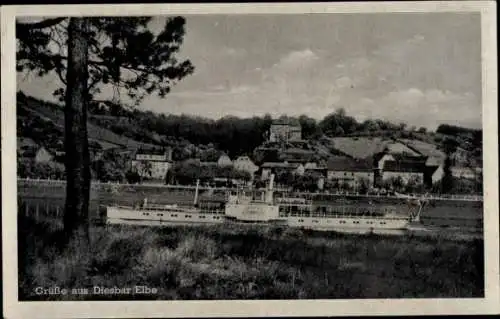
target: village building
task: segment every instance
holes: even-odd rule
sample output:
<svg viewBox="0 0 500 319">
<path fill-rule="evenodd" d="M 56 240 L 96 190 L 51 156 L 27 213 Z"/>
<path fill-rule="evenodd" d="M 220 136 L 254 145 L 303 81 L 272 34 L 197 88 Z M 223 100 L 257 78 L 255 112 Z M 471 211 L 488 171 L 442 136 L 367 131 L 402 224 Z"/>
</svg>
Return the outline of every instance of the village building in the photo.
<svg viewBox="0 0 500 319">
<path fill-rule="evenodd" d="M 422 162 L 400 161 L 394 161 L 390 160 L 385 162 L 382 171 L 382 180 L 386 181 L 390 180 L 394 178 L 401 178 L 403 184 L 407 184 L 411 180 L 413 180 L 422 183 L 424 182 L 424 173 L 426 169 L 425 162 L 421 163 Z"/>
<path fill-rule="evenodd" d="M 281 161 L 293 162 L 305 164 L 305 163 L 313 161 L 314 159 L 315 152 L 311 150 L 304 149 L 298 148 L 289 148 L 285 150 L 282 150 L 279 156 Z"/>
<path fill-rule="evenodd" d="M 305 173 L 306 172 L 316 172 L 322 176 L 325 177 L 327 176 L 327 172 L 328 170 L 327 166 L 323 165 L 319 165 L 318 163 L 314 162 L 308 162 L 304 164 Z"/>
<path fill-rule="evenodd" d="M 383 170 L 387 161 L 395 161 L 401 163 L 417 163 L 420 165 L 425 165 L 428 160 L 428 156 L 417 155 L 413 155 L 397 153 L 382 152 L 374 155 L 374 164 L 375 168 L 379 170 Z"/>
<path fill-rule="evenodd" d="M 272 142 L 300 141 L 302 138 L 302 132 L 301 127 L 299 123 L 295 123 L 285 119 L 280 119 L 272 122 L 269 132 L 269 141 Z"/>
<path fill-rule="evenodd" d="M 20 159 L 31 160 L 37 163 L 45 163 L 52 162 L 54 158 L 53 154 L 50 153 L 45 147 L 41 146 L 36 143 L 31 139 L 27 138 L 17 138 L 17 149 Z"/>
<path fill-rule="evenodd" d="M 166 150 L 140 150 L 135 153 L 135 157 L 131 162 L 131 166 L 136 169 L 138 173 L 141 177 L 154 179 L 155 180 L 165 180 L 168 172 L 172 165 L 172 152 L 170 148 Z"/>
<path fill-rule="evenodd" d="M 253 180 L 254 175 L 259 169 L 260 168 L 256 165 L 254 163 L 248 156 L 240 156 L 233 162 L 233 166 L 236 170 L 248 172 L 251 176 Z"/>
<path fill-rule="evenodd" d="M 347 184 L 353 187 L 358 187 L 364 181 L 368 182 L 369 186 L 373 186 L 374 180 L 374 171 L 372 163 L 370 160 L 354 159 L 346 157 L 332 157 L 327 164 L 327 179 L 331 181 L 335 181 L 341 184 Z"/>
<path fill-rule="evenodd" d="M 466 167 L 454 166 L 450 168 L 452 176 L 458 178 L 468 179 L 473 180 L 477 178 L 481 173 L 481 169 L 475 169 L 470 167 Z"/>
<path fill-rule="evenodd" d="M 441 181 L 444 176 L 444 168 L 442 164 L 440 165 L 426 165 L 424 173 L 424 183 L 429 187 Z"/>
<path fill-rule="evenodd" d="M 217 165 L 220 167 L 225 167 L 232 166 L 233 164 L 233 163 L 228 155 L 224 154 L 222 154 L 219 158 L 217 162 Z"/>
<path fill-rule="evenodd" d="M 261 165 L 261 180 L 268 180 L 271 174 L 277 174 L 278 172 L 287 171 L 299 175 L 303 175 L 305 171 L 304 167 L 301 163 L 278 162 L 266 162 Z"/>
</svg>

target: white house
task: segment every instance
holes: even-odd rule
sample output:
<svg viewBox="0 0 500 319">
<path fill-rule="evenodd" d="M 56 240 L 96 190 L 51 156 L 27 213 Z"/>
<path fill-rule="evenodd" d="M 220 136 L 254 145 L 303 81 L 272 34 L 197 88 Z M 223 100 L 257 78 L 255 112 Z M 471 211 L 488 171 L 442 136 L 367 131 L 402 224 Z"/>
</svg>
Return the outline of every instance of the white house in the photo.
<svg viewBox="0 0 500 319">
<path fill-rule="evenodd" d="M 367 180 L 370 186 L 372 186 L 374 182 L 374 171 L 372 163 L 367 160 L 358 160 L 345 157 L 336 157 L 330 159 L 327 164 L 327 179 L 341 183 L 346 183 L 353 187 L 359 186 L 363 180 Z"/>
<path fill-rule="evenodd" d="M 164 180 L 168 172 L 172 165 L 171 154 L 171 148 L 165 152 L 145 151 L 139 151 L 135 154 L 135 158 L 131 162 L 131 166 L 137 170 L 138 174 L 142 177 L 154 179 L 159 179 Z"/>
<path fill-rule="evenodd" d="M 407 162 L 389 161 L 385 161 L 382 172 L 382 180 L 385 181 L 395 178 L 401 177 L 404 184 L 411 180 L 418 180 L 423 184 L 424 180 L 425 162 L 424 164 L 416 162 Z"/>
<path fill-rule="evenodd" d="M 219 167 L 223 167 L 232 166 L 233 164 L 233 163 L 228 155 L 224 154 L 220 156 L 217 162 L 217 164 Z"/>
<path fill-rule="evenodd" d="M 439 164 L 441 165 L 426 165 L 424 175 L 424 181 L 427 186 L 431 186 L 440 181 L 441 181 L 444 175 L 444 169 L 443 164 Z"/>
<path fill-rule="evenodd" d="M 282 141 L 290 141 L 301 140 L 302 136 L 301 126 L 297 123 L 293 123 L 285 119 L 279 119 L 274 121 L 271 125 L 269 132 L 269 141 L 273 142 Z"/>
<path fill-rule="evenodd" d="M 471 179 L 475 179 L 481 172 L 479 170 L 475 170 L 469 167 L 458 167 L 454 166 L 456 167 L 451 167 L 451 170 L 452 176 L 459 178 Z"/>
<path fill-rule="evenodd" d="M 284 170 L 289 171 L 295 174 L 302 175 L 303 175 L 305 170 L 303 165 L 299 163 L 277 162 L 267 162 L 262 164 L 261 168 L 262 170 L 261 177 L 263 180 L 267 180 L 270 177 L 271 173 L 276 173 L 276 172 Z"/>
</svg>

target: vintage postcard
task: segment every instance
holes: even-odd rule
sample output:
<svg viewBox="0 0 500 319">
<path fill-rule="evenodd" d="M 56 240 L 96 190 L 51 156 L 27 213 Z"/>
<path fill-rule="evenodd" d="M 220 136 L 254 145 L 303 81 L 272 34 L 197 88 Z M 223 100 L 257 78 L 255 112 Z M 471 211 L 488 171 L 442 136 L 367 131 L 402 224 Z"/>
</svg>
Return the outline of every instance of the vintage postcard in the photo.
<svg viewBox="0 0 500 319">
<path fill-rule="evenodd" d="M 494 314 L 500 312 L 498 182 L 496 7 L 494 1 L 449 2 L 372 2 L 316 4 L 309 3 L 2 6 L 2 173 L 3 299 L 6 318 L 332 316 L 458 314 Z"/>
</svg>

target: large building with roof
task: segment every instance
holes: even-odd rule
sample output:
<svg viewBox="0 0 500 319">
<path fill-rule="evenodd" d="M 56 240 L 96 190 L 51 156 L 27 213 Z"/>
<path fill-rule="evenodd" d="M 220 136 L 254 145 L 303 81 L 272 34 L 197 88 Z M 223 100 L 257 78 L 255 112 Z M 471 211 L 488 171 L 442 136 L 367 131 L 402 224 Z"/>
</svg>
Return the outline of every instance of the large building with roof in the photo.
<svg viewBox="0 0 500 319">
<path fill-rule="evenodd" d="M 149 178 L 155 180 L 165 180 L 168 172 L 172 165 L 172 150 L 169 148 L 165 150 L 137 150 L 134 155 L 134 159 L 131 161 L 131 165 L 138 173 L 141 177 L 145 178 Z"/>
<path fill-rule="evenodd" d="M 300 163 L 278 162 L 266 162 L 261 165 L 261 180 L 267 180 L 271 174 L 276 174 L 283 171 L 287 171 L 296 174 L 300 175 L 304 174 L 305 170 L 304 166 Z"/>
<path fill-rule="evenodd" d="M 339 183 L 346 183 L 353 187 L 359 186 L 362 182 L 364 180 L 368 181 L 369 185 L 372 186 L 374 182 L 374 175 L 373 162 L 365 159 L 354 159 L 347 157 L 333 157 L 328 160 L 327 165 L 327 179 L 331 181 L 335 181 Z"/>
<path fill-rule="evenodd" d="M 272 122 L 269 132 L 269 141 L 272 142 L 300 141 L 302 138 L 302 130 L 300 124 L 294 121 L 284 119 L 280 119 Z"/>
<path fill-rule="evenodd" d="M 402 178 L 403 184 L 407 184 L 410 180 L 414 180 L 417 183 L 424 183 L 424 173 L 426 170 L 425 162 L 416 162 L 400 161 L 390 160 L 385 162 L 383 167 L 382 174 L 382 180 L 385 181 L 390 180 L 394 178 Z"/>
</svg>

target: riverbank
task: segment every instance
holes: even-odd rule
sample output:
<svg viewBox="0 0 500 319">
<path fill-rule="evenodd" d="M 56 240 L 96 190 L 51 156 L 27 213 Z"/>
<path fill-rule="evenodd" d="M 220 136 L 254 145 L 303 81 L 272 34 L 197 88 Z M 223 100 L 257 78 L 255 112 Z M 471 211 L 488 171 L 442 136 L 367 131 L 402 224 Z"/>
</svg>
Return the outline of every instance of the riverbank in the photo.
<svg viewBox="0 0 500 319">
<path fill-rule="evenodd" d="M 118 226 L 96 227 L 91 230 L 91 251 L 85 254 L 74 247 L 63 249 L 58 248 L 60 225 L 48 219 L 43 223 L 21 216 L 19 220 L 19 300 L 122 300 L 255 299 L 376 298 L 454 298 L 481 297 L 484 293 L 483 241 L 479 239 L 467 241 L 436 236 L 432 237 L 368 235 L 356 235 L 261 228 L 229 226 L 194 227 L 190 226 L 156 228 L 152 227 Z M 67 294 L 36 293 L 38 289 L 56 287 L 68 289 Z"/>
</svg>

